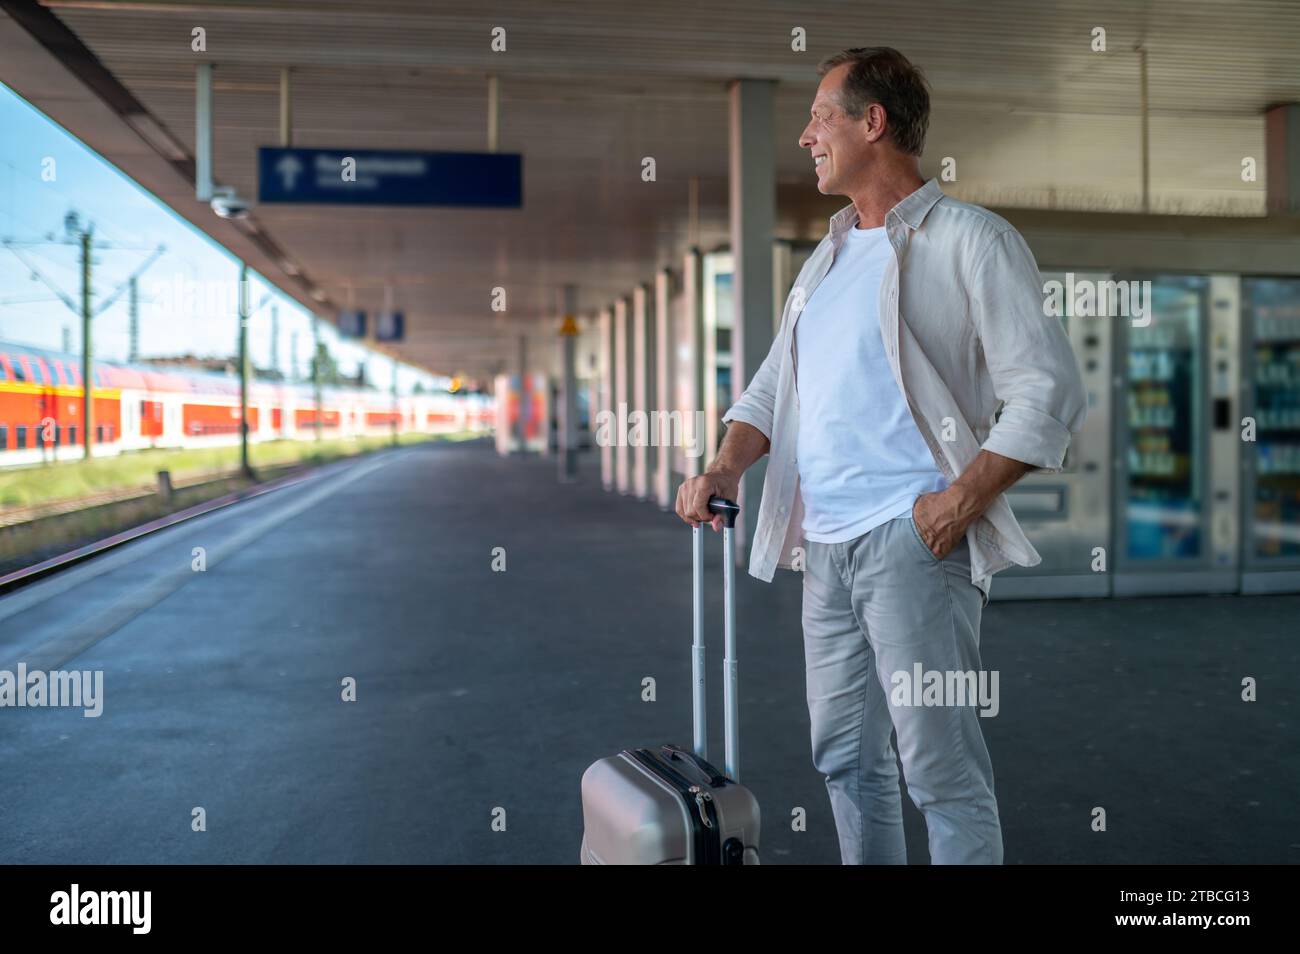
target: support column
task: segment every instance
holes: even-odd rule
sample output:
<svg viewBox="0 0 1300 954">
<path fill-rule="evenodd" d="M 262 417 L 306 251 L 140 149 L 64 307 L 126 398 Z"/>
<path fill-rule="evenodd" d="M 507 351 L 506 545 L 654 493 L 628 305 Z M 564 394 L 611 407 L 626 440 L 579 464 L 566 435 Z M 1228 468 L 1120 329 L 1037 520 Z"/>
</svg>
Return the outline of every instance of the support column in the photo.
<svg viewBox="0 0 1300 954">
<path fill-rule="evenodd" d="M 629 424 L 629 431 L 635 434 L 636 440 L 630 440 L 633 460 L 633 492 L 638 499 L 647 500 L 650 495 L 650 471 L 655 465 L 655 449 L 652 445 L 651 423 L 656 401 L 654 383 L 653 321 L 650 312 L 650 294 L 648 286 L 641 284 L 634 289 L 632 303 L 632 325 L 633 397 L 631 410 L 641 412 L 644 427 L 635 430 Z"/>
<path fill-rule="evenodd" d="M 1145 214 L 1150 214 L 1150 155 L 1148 53 L 1144 46 L 1139 45 L 1136 49 L 1139 59 L 1140 120 L 1141 200 L 1141 211 Z"/>
<path fill-rule="evenodd" d="M 1269 215 L 1300 215 L 1300 103 L 1287 103 L 1270 108 L 1265 115 L 1266 159 L 1266 210 Z"/>
<path fill-rule="evenodd" d="M 598 414 L 592 417 L 595 425 L 595 438 L 599 446 L 602 488 L 607 491 L 614 491 L 616 483 L 613 436 L 613 422 L 616 418 L 615 398 L 616 388 L 616 332 L 612 307 L 605 307 L 599 314 L 600 349 L 600 368 Z"/>
<path fill-rule="evenodd" d="M 323 412 L 322 382 L 321 377 L 323 356 L 322 351 L 323 346 L 320 337 L 320 315 L 312 313 L 312 325 L 314 348 L 314 354 L 311 367 L 314 409 L 313 421 L 314 439 L 318 442 L 322 440 Z"/>
<path fill-rule="evenodd" d="M 241 261 L 238 296 L 239 322 L 239 356 L 240 410 L 241 470 L 244 476 L 251 477 L 252 471 L 249 454 L 249 362 L 248 329 L 250 310 L 250 303 L 248 269 L 247 263 Z"/>
<path fill-rule="evenodd" d="M 292 129 L 293 131 L 291 72 L 289 67 L 283 67 L 280 72 L 280 108 L 279 112 L 280 146 L 287 148 L 292 146 Z"/>
<path fill-rule="evenodd" d="M 775 224 L 775 176 L 774 81 L 754 79 L 734 80 L 730 86 L 730 228 L 734 268 L 735 324 L 732 337 L 732 398 L 738 399 L 766 356 L 772 341 L 771 303 L 773 296 L 773 267 L 772 246 Z M 742 480 L 739 503 L 742 509 L 736 528 L 740 544 L 749 542 L 759 505 L 766 464 L 765 457 L 749 468 Z"/>
<path fill-rule="evenodd" d="M 563 484 L 576 480 L 578 444 L 578 406 L 576 360 L 576 350 L 579 331 L 576 318 L 577 302 L 577 286 L 571 284 L 564 286 L 564 315 L 560 330 L 562 369 L 560 404 L 558 411 L 558 477 Z"/>
<path fill-rule="evenodd" d="M 705 463 L 712 455 L 713 449 L 705 446 L 707 431 L 704 419 L 706 376 L 705 347 L 705 327 L 703 303 L 702 256 L 698 248 L 691 248 L 683 258 L 683 305 L 686 311 L 685 324 L 688 333 L 690 370 L 683 414 L 690 418 L 687 434 L 693 445 L 686 448 L 684 476 L 688 478 L 702 474 Z"/>
<path fill-rule="evenodd" d="M 673 443 L 673 412 L 677 410 L 674 390 L 675 340 L 670 304 L 672 289 L 672 273 L 667 269 L 662 269 L 656 274 L 654 293 L 654 343 L 655 389 L 657 409 L 663 413 L 653 420 L 664 422 L 662 428 L 656 424 L 652 425 L 652 437 L 657 447 L 653 477 L 653 498 L 662 510 L 669 510 L 673 504 L 672 467 L 674 460 L 680 451 Z M 683 414 L 681 418 L 683 429 L 689 422 Z M 678 433 L 684 439 L 687 435 L 684 429 Z"/>
<path fill-rule="evenodd" d="M 207 202 L 213 198 L 213 158 L 212 113 L 213 64 L 205 63 L 197 66 L 196 78 L 195 175 L 196 199 Z"/>
<path fill-rule="evenodd" d="M 391 389 L 392 407 L 390 427 L 392 445 L 396 446 L 399 442 L 400 417 L 401 413 L 398 386 L 398 378 L 399 364 L 395 354 L 392 358 L 392 374 Z"/>
<path fill-rule="evenodd" d="M 93 318 L 92 309 L 92 295 L 93 227 L 88 224 L 80 236 L 81 264 L 82 372 L 83 383 L 82 396 L 82 438 L 84 442 L 84 458 L 89 459 L 93 456 L 94 400 Z"/>
<path fill-rule="evenodd" d="M 278 305 L 273 304 L 270 310 L 271 328 L 271 367 L 272 371 L 278 374 L 280 371 L 279 348 L 279 334 Z"/>
<path fill-rule="evenodd" d="M 530 409 L 527 375 L 527 335 L 519 335 L 518 340 L 518 363 L 519 385 L 517 406 L 516 433 L 518 444 L 518 453 L 527 455 L 527 419 Z"/>
<path fill-rule="evenodd" d="M 139 311 L 138 278 L 133 275 L 129 281 L 128 313 L 129 317 L 129 331 L 128 360 L 134 362 L 139 360 Z"/>
<path fill-rule="evenodd" d="M 632 335 L 629 301 L 625 296 L 617 300 L 614 306 L 615 346 L 615 413 L 616 423 L 612 437 L 615 443 L 615 484 L 619 494 L 629 494 L 631 487 L 630 458 L 627 437 L 627 421 L 628 409 L 631 402 Z"/>
</svg>

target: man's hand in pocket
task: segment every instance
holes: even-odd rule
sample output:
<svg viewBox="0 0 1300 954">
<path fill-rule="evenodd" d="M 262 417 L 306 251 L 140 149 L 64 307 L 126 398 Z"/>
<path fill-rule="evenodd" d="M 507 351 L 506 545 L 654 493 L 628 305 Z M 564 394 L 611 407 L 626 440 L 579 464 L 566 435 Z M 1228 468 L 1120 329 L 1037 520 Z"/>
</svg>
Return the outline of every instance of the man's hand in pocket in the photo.
<svg viewBox="0 0 1300 954">
<path fill-rule="evenodd" d="M 912 510 L 912 519 L 920 536 L 937 559 L 944 559 L 962 541 L 971 519 L 964 516 L 954 486 L 943 491 L 924 494 L 917 499 Z"/>
</svg>

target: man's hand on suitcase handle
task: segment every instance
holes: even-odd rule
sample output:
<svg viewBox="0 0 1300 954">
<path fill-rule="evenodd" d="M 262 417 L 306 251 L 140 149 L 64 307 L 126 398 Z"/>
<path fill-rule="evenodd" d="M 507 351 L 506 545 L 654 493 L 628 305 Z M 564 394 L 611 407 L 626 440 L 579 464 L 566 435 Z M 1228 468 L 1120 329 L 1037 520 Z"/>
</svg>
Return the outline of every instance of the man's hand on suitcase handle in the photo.
<svg viewBox="0 0 1300 954">
<path fill-rule="evenodd" d="M 722 515 L 709 512 L 709 500 L 715 496 L 731 501 L 738 495 L 739 478 L 721 472 L 711 471 L 685 481 L 679 489 L 677 497 L 676 512 L 681 519 L 692 525 L 709 523 L 716 532 L 726 524 L 726 518 Z"/>
<path fill-rule="evenodd" d="M 708 512 L 709 497 L 717 496 L 733 501 L 737 499 L 741 474 L 771 449 L 769 439 L 761 430 L 743 421 L 735 420 L 728 425 L 716 457 L 704 474 L 689 479 L 678 489 L 676 513 L 684 521 L 693 525 L 709 522 L 716 532 L 725 525 L 725 518 Z"/>
</svg>

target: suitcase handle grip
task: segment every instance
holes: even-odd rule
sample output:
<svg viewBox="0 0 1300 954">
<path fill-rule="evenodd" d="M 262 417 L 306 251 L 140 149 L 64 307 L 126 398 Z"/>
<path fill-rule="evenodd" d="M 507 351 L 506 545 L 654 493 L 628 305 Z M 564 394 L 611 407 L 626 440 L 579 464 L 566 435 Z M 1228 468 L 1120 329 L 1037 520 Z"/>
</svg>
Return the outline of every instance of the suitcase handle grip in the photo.
<svg viewBox="0 0 1300 954">
<path fill-rule="evenodd" d="M 675 745 L 666 744 L 661 747 L 662 756 L 671 761 L 680 759 L 690 762 L 707 780 L 711 788 L 723 787 L 728 781 L 726 777 L 704 759 Z"/>
<path fill-rule="evenodd" d="M 740 509 L 737 503 L 725 498 L 714 496 L 708 500 L 708 509 L 710 513 L 724 516 L 725 526 L 729 528 L 734 528 Z"/>
</svg>

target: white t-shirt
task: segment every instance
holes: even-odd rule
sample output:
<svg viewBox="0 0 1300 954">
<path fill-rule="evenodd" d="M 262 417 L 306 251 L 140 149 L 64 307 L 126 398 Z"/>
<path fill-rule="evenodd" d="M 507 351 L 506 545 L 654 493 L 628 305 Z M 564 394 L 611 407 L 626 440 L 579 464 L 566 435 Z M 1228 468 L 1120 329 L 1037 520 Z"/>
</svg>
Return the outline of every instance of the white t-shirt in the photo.
<svg viewBox="0 0 1300 954">
<path fill-rule="evenodd" d="M 908 514 L 918 496 L 947 487 L 895 381 L 884 351 L 879 320 L 879 293 L 885 267 L 893 252 L 884 227 L 849 229 L 828 273 L 812 294 L 795 326 L 799 409 L 797 459 L 804 510 L 803 531 L 808 541 L 834 543 L 849 541 L 892 519 Z"/>
</svg>

